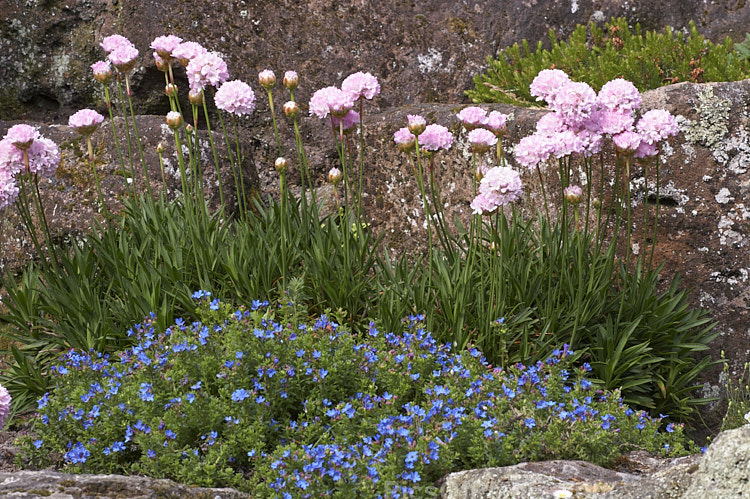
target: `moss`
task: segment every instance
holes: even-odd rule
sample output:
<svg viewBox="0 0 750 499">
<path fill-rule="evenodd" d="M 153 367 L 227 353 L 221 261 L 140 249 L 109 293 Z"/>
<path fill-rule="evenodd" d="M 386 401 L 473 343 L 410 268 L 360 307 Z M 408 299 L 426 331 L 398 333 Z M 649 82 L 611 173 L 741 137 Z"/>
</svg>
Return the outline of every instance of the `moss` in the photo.
<svg viewBox="0 0 750 499">
<path fill-rule="evenodd" d="M 688 141 L 694 144 L 699 144 L 711 149 L 715 149 L 728 134 L 728 123 L 731 104 L 729 100 L 720 98 L 714 95 L 713 86 L 707 86 L 703 91 L 698 94 L 698 103 L 695 109 L 698 113 L 699 117 L 698 121 L 691 122 L 685 132 L 685 136 Z"/>
</svg>

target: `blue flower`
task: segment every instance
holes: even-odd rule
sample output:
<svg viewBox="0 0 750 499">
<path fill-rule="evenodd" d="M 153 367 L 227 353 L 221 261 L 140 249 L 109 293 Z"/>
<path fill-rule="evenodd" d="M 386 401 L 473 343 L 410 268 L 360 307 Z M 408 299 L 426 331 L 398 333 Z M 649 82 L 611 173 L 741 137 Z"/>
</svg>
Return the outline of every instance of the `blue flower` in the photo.
<svg viewBox="0 0 750 499">
<path fill-rule="evenodd" d="M 204 297 L 209 297 L 211 296 L 211 292 L 206 291 L 202 290 L 198 290 L 192 294 L 192 298 L 195 299 L 200 299 Z"/>
<path fill-rule="evenodd" d="M 36 449 L 40 449 L 43 444 L 43 440 L 36 440 L 32 442 L 34 443 L 33 444 Z"/>
<path fill-rule="evenodd" d="M 526 420 L 525 418 L 524 425 L 528 428 L 532 428 L 536 426 L 535 420 L 532 418 L 527 418 Z"/>
<path fill-rule="evenodd" d="M 232 400 L 236 402 L 240 402 L 250 396 L 250 394 L 247 390 L 243 389 L 238 389 L 233 392 L 231 396 Z"/>
<path fill-rule="evenodd" d="M 81 442 L 77 442 L 69 451 L 64 454 L 64 458 L 68 461 L 74 464 L 85 463 L 87 459 L 90 455 L 90 452 L 85 448 Z"/>
<path fill-rule="evenodd" d="M 210 309 L 215 311 L 219 309 L 219 305 L 220 303 L 219 299 L 215 299 L 211 301 L 210 305 Z"/>
</svg>

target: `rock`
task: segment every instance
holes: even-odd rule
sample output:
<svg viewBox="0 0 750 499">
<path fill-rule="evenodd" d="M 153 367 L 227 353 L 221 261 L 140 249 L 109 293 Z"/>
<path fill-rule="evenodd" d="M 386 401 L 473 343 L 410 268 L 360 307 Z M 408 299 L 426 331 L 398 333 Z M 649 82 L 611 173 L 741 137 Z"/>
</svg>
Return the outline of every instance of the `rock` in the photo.
<svg viewBox="0 0 750 499">
<path fill-rule="evenodd" d="M 78 475 L 47 471 L 17 471 L 12 473 L 0 473 L 0 492 L 3 497 L 69 499 L 89 499 L 105 497 L 127 499 L 160 499 L 164 498 L 215 499 L 250 499 L 250 495 L 226 488 L 204 488 L 184 485 L 168 480 L 136 476 L 104 475 Z"/>
<path fill-rule="evenodd" d="M 684 497 L 745 497 L 750 495 L 750 424 L 742 427 L 721 433 L 709 448 L 701 461 L 698 469 Z"/>
</svg>

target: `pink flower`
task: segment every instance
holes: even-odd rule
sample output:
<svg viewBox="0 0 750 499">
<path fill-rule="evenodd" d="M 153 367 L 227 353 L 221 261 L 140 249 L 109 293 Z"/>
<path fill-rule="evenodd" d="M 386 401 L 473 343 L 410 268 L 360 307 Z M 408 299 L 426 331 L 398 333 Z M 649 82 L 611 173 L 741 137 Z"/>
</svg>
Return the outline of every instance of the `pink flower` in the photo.
<svg viewBox="0 0 750 499">
<path fill-rule="evenodd" d="M 181 44 L 182 39 L 173 35 L 168 35 L 166 36 L 159 36 L 152 41 L 150 48 L 154 49 L 159 56 L 166 62 L 168 62 L 175 56 L 171 53 Z"/>
<path fill-rule="evenodd" d="M 43 137 L 39 136 L 28 150 L 29 162 L 29 172 L 45 177 L 50 177 L 54 175 L 56 169 L 59 165 L 60 161 L 60 153 L 57 145 L 52 141 Z"/>
<path fill-rule="evenodd" d="M 635 152 L 634 157 L 639 159 L 644 158 L 652 157 L 658 155 L 658 149 L 655 144 L 650 144 L 645 141 L 641 141 L 637 151 Z"/>
<path fill-rule="evenodd" d="M 609 111 L 599 111 L 592 115 L 592 119 L 596 119 L 602 133 L 613 135 L 621 133 L 628 130 L 632 130 L 634 123 L 634 119 L 631 112 Z"/>
<path fill-rule="evenodd" d="M 581 141 L 582 153 L 584 157 L 590 157 L 600 152 L 603 144 L 603 137 L 601 133 L 595 130 L 591 130 L 584 128 L 576 132 L 577 137 Z"/>
<path fill-rule="evenodd" d="M 473 211 L 477 214 L 490 213 L 494 211 L 498 208 L 506 205 L 520 198 L 522 194 L 522 183 L 519 175 L 514 169 L 507 167 L 497 166 L 487 170 L 480 182 L 478 190 L 478 195 L 471 204 Z"/>
<path fill-rule="evenodd" d="M 70 116 L 68 125 L 82 135 L 86 136 L 92 134 L 99 126 L 103 122 L 104 118 L 102 115 L 95 111 L 90 109 L 83 109 Z"/>
<path fill-rule="evenodd" d="M 107 83 L 112 78 L 112 74 L 111 65 L 109 61 L 99 61 L 91 65 L 91 68 L 95 79 L 102 83 Z"/>
<path fill-rule="evenodd" d="M 598 104 L 607 110 L 622 113 L 629 113 L 640 108 L 641 104 L 641 95 L 637 88 L 630 82 L 621 78 L 618 78 L 605 83 L 598 94 L 597 98 Z"/>
<path fill-rule="evenodd" d="M 516 146 L 513 153 L 518 163 L 527 168 L 533 168 L 548 160 L 555 149 L 555 144 L 550 140 L 550 136 L 536 133 L 523 138 L 519 142 Z"/>
<path fill-rule="evenodd" d="M 427 151 L 437 151 L 441 149 L 450 149 L 453 141 L 453 136 L 447 128 L 441 125 L 435 124 L 431 124 L 426 126 L 425 130 L 419 135 L 418 140 L 420 146 Z"/>
<path fill-rule="evenodd" d="M 206 52 L 196 56 L 191 60 L 186 68 L 190 89 L 195 92 L 199 92 L 209 85 L 216 87 L 227 80 L 229 76 L 226 64 L 216 52 Z"/>
<path fill-rule="evenodd" d="M 490 112 L 484 125 L 487 128 L 497 136 L 502 135 L 506 128 L 506 124 L 508 116 L 504 114 L 497 111 Z"/>
<path fill-rule="evenodd" d="M 477 153 L 486 152 L 491 147 L 497 145 L 497 137 L 490 131 L 483 128 L 478 128 L 471 130 L 468 134 L 468 141 L 472 146 L 472 150 Z"/>
<path fill-rule="evenodd" d="M 408 127 L 403 127 L 394 133 L 394 141 L 400 151 L 405 152 L 409 152 L 413 150 L 415 146 L 416 141 L 416 137 L 409 131 Z"/>
<path fill-rule="evenodd" d="M 207 53 L 207 50 L 200 44 L 196 42 L 188 41 L 180 43 L 180 44 L 172 50 L 172 57 L 176 58 L 186 68 L 190 61 L 199 55 Z"/>
<path fill-rule="evenodd" d="M 576 205 L 580 203 L 583 197 L 583 191 L 581 187 L 576 185 L 565 187 L 564 192 L 564 198 L 570 203 Z"/>
<path fill-rule="evenodd" d="M 318 90 L 313 95 L 309 103 L 310 114 L 315 115 L 322 119 L 326 118 L 330 112 L 340 118 L 345 117 L 352 108 L 354 101 L 351 95 L 333 86 L 329 86 Z"/>
<path fill-rule="evenodd" d="M 276 83 L 276 78 L 275 74 L 272 70 L 266 69 L 259 73 L 259 84 L 265 89 L 270 89 L 274 87 Z"/>
<path fill-rule="evenodd" d="M 109 53 L 115 51 L 118 47 L 125 46 L 132 46 L 132 43 L 126 38 L 118 34 L 114 34 L 103 39 L 100 45 L 105 51 Z"/>
<path fill-rule="evenodd" d="M 580 154 L 584 152 L 585 146 L 579 135 L 570 130 L 564 130 L 547 137 L 552 147 L 552 153 L 557 159 L 573 154 Z"/>
<path fill-rule="evenodd" d="M 342 83 L 341 87 L 343 91 L 352 95 L 355 101 L 361 98 L 371 100 L 380 93 L 380 85 L 376 77 L 369 73 L 357 72 L 347 77 Z"/>
<path fill-rule="evenodd" d="M 11 397 L 8 391 L 4 386 L 0 385 L 0 429 L 3 428 L 8 415 L 9 415 L 11 402 Z"/>
<path fill-rule="evenodd" d="M 340 125 L 344 132 L 353 131 L 353 127 L 360 123 L 360 117 L 359 113 L 351 109 L 343 118 L 339 118 L 333 115 L 329 116 L 332 125 L 338 129 Z"/>
<path fill-rule="evenodd" d="M 560 114 L 555 112 L 551 112 L 542 116 L 538 121 L 536 125 L 536 130 L 538 134 L 549 135 L 560 132 L 568 128 L 563 121 Z"/>
<path fill-rule="evenodd" d="M 117 47 L 113 51 L 109 53 L 108 58 L 113 65 L 121 72 L 129 72 L 135 65 L 136 60 L 140 52 L 132 45 L 122 45 Z"/>
<path fill-rule="evenodd" d="M 647 111 L 641 118 L 636 126 L 637 130 L 641 135 L 643 140 L 649 144 L 653 144 L 662 140 L 670 136 L 676 135 L 679 131 L 676 120 L 669 112 L 659 109 Z"/>
<path fill-rule="evenodd" d="M 6 177 L 11 177 L 24 168 L 24 156 L 22 151 L 12 144 L 14 143 L 6 137 L 0 141 L 0 174 L 2 174 Z"/>
<path fill-rule="evenodd" d="M 552 99 L 547 101 L 550 108 L 560 113 L 563 122 L 570 126 L 574 127 L 582 125 L 584 121 L 588 119 L 596 105 L 596 93 L 586 82 L 574 82 L 570 81 L 560 88 Z"/>
<path fill-rule="evenodd" d="M 555 69 L 541 70 L 530 85 L 530 93 L 539 100 L 545 100 L 548 104 L 554 99 L 561 88 L 571 81 L 567 74 L 560 70 Z"/>
<path fill-rule="evenodd" d="M 17 148 L 22 151 L 30 148 L 33 143 L 39 136 L 38 131 L 30 125 L 24 124 L 18 124 L 9 129 L 5 137 L 7 139 Z"/>
<path fill-rule="evenodd" d="M 487 119 L 487 113 L 484 109 L 474 106 L 473 106 L 462 109 L 456 116 L 468 130 L 472 130 L 475 128 L 483 126 Z"/>
<path fill-rule="evenodd" d="M 222 84 L 215 95 L 215 103 L 218 108 L 227 112 L 240 116 L 251 113 L 254 109 L 255 96 L 253 91 L 249 85 L 239 80 L 234 80 Z"/>
<path fill-rule="evenodd" d="M 7 171 L 1 168 L 0 169 L 0 210 L 14 203 L 18 196 L 19 190 L 12 175 Z M 3 141 L 0 141 L 0 149 L 2 146 Z M 0 422 L 0 427 L 3 425 Z"/>
<path fill-rule="evenodd" d="M 629 153 L 633 153 L 637 151 L 642 141 L 641 136 L 635 132 L 627 130 L 611 137 L 616 147 L 620 152 Z"/>
<path fill-rule="evenodd" d="M 425 130 L 426 126 L 426 122 L 425 118 L 420 115 L 407 115 L 408 124 L 408 128 L 410 132 L 417 136 Z"/>
<path fill-rule="evenodd" d="M 299 78 L 298 74 L 294 71 L 286 71 L 284 77 L 282 81 L 283 86 L 289 90 L 293 90 L 296 89 L 299 83 Z"/>
</svg>

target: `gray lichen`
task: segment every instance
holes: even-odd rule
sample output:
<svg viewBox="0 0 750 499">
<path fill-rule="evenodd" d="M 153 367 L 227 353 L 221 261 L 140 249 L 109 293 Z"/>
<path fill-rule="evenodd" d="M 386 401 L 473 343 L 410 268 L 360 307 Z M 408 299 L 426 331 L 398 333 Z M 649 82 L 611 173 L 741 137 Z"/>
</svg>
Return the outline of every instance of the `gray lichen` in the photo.
<svg viewBox="0 0 750 499">
<path fill-rule="evenodd" d="M 713 87 L 709 85 L 703 91 L 698 94 L 698 103 L 696 109 L 699 115 L 699 120 L 686 122 L 685 137 L 690 143 L 702 145 L 712 150 L 717 147 L 729 132 L 728 127 L 729 114 L 731 106 L 731 101 L 727 99 L 723 99 L 714 95 Z"/>
</svg>

